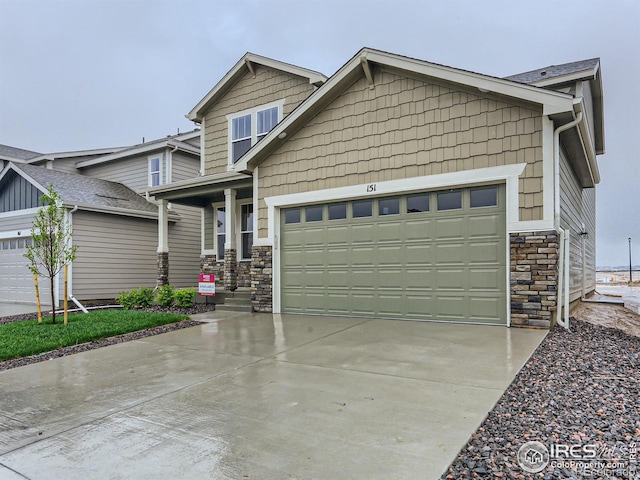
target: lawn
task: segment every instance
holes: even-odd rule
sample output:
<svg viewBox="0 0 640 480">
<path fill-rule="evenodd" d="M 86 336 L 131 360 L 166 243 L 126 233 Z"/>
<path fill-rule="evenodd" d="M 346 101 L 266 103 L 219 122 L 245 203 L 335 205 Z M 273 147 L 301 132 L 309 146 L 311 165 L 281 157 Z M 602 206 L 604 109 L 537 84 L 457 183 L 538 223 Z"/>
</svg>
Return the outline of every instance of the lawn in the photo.
<svg viewBox="0 0 640 480">
<path fill-rule="evenodd" d="M 0 325 L 0 361 L 37 354 L 63 347 L 76 345 L 98 339 L 136 331 L 161 325 L 178 322 L 189 317 L 181 315 L 130 310 L 100 310 L 85 314 L 71 314 L 68 318 L 68 325 L 63 325 L 62 315 L 57 316 L 55 325 L 51 323 L 51 317 L 45 317 L 42 324 L 38 324 L 37 319 Z"/>
</svg>

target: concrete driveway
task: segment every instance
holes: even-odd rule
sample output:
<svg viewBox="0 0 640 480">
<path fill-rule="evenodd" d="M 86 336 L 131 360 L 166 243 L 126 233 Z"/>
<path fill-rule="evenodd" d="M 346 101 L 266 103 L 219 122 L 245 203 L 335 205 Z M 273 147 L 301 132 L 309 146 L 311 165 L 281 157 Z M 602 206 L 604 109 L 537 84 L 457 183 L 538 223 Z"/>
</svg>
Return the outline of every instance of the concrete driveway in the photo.
<svg viewBox="0 0 640 480">
<path fill-rule="evenodd" d="M 36 305 L 32 304 L 13 303 L 5 302 L 0 302 L 0 318 L 7 316 L 11 316 L 26 313 L 33 313 L 37 311 Z"/>
<path fill-rule="evenodd" d="M 0 479 L 118 479 L 141 478 L 170 479 L 337 479 L 437 478 L 447 467 L 545 335 L 545 331 L 469 325 L 350 318 L 218 313 L 203 315 L 209 322 L 200 326 L 0 372 Z"/>
</svg>

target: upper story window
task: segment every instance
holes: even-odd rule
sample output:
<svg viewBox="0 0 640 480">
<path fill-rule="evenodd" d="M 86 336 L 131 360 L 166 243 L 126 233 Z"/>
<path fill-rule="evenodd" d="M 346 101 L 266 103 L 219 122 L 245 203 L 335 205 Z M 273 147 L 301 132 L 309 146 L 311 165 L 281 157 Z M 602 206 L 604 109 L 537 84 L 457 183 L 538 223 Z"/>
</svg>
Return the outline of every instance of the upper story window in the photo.
<svg viewBox="0 0 640 480">
<path fill-rule="evenodd" d="M 148 157 L 148 187 L 154 187 L 170 183 L 170 179 L 171 175 L 169 162 L 161 155 L 156 155 Z"/>
<path fill-rule="evenodd" d="M 236 163 L 247 151 L 267 134 L 282 118 L 282 109 L 284 100 L 264 105 L 230 115 L 226 116 L 229 122 L 229 154 L 230 164 Z"/>
</svg>

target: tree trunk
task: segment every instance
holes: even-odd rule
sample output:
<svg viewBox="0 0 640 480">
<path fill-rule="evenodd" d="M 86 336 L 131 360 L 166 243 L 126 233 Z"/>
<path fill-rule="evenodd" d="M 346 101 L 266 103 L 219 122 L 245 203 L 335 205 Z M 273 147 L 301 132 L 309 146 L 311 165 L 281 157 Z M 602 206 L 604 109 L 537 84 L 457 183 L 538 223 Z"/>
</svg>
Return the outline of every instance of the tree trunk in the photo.
<svg viewBox="0 0 640 480">
<path fill-rule="evenodd" d="M 52 315 L 52 323 L 55 324 L 56 322 L 56 312 L 55 297 L 54 284 L 54 280 L 55 276 L 51 276 L 50 279 L 51 295 Z"/>
</svg>

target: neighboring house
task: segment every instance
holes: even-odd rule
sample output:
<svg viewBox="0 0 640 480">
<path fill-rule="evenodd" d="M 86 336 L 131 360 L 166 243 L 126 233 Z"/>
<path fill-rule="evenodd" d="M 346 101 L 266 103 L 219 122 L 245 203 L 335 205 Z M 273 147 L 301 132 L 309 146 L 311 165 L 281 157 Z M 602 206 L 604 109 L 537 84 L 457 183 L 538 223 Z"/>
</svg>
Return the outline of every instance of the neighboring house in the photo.
<svg viewBox="0 0 640 480">
<path fill-rule="evenodd" d="M 595 186 L 600 180 L 595 156 L 604 152 L 602 84 L 599 59 L 556 66 L 508 78 L 498 78 L 365 48 L 328 79 L 316 72 L 247 53 L 187 115 L 203 129 L 202 176 L 150 190 L 160 202 L 160 219 L 166 226 L 165 202 L 202 207 L 202 270 L 217 273 L 225 290 L 251 285 L 253 310 L 280 313 L 303 313 L 468 322 L 509 325 L 549 326 L 560 297 L 565 305 L 595 288 Z M 172 258 L 170 249 L 161 242 L 159 262 Z"/>
<path fill-rule="evenodd" d="M 35 302 L 33 282 L 23 255 L 29 239 L 32 221 L 43 193 L 51 183 L 62 198 L 73 233 L 73 243 L 79 246 L 76 260 L 71 265 L 71 287 L 74 296 L 81 301 L 112 299 L 121 291 L 146 286 L 155 286 L 157 277 L 158 209 L 153 199 L 146 194 L 150 188 L 197 176 L 200 166 L 199 130 L 129 147 L 42 155 L 38 154 L 23 163 L 10 162 L 0 174 L 0 297 L 0 301 Z M 200 267 L 199 255 L 201 214 L 199 209 L 177 205 L 168 212 L 167 238 L 175 254 L 173 260 L 175 264 L 168 282 L 179 287 L 196 285 Z M 57 298 L 61 299 L 62 287 L 60 277 L 56 284 Z M 43 300 L 48 302 L 48 296 L 42 296 Z"/>
<path fill-rule="evenodd" d="M 4 145 L 0 145 L 0 172 L 9 162 L 24 163 L 31 159 L 37 157 L 41 155 L 40 153 Z"/>
</svg>

